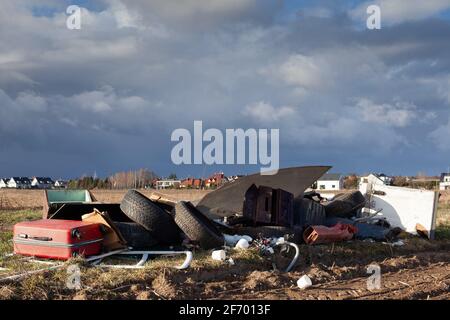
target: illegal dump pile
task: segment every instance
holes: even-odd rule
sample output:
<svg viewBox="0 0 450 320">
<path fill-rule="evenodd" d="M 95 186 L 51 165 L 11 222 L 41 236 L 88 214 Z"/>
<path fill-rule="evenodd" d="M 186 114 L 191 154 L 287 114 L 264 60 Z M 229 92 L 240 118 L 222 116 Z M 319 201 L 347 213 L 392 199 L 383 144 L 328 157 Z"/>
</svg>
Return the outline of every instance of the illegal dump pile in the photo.
<svg viewBox="0 0 450 320">
<path fill-rule="evenodd" d="M 402 245 L 401 239 L 407 231 L 430 239 L 434 238 L 437 198 L 436 192 L 368 184 L 362 185 L 359 191 L 337 195 L 329 201 L 314 191 L 304 191 L 331 167 L 301 167 L 283 169 L 273 176 L 250 175 L 230 183 L 207 195 L 196 205 L 187 201 L 174 201 L 156 193 L 147 198 L 136 190 L 129 190 L 120 203 L 100 203 L 88 190 L 46 190 L 42 220 L 17 223 L 14 228 L 14 251 L 16 255 L 28 256 L 34 261 L 52 265 L 32 272 L 62 267 L 54 260 L 66 260 L 76 256 L 83 258 L 90 266 L 100 268 L 121 268 L 138 269 L 143 268 L 148 259 L 155 256 L 180 255 L 185 257 L 184 262 L 174 268 L 184 269 L 189 267 L 196 251 L 200 249 L 211 250 L 211 259 L 234 265 L 234 261 L 228 255 L 230 248 L 242 251 L 254 246 L 261 256 L 270 260 L 275 269 L 288 272 L 294 269 L 301 258 L 299 245 L 312 245 L 354 240 L 387 242 L 393 245 Z M 5 277 L 1 281 L 13 281 L 33 273 L 28 272 Z M 310 285 L 307 278 L 302 278 L 298 285 L 305 288 Z M 137 264 L 129 264 L 130 257 L 139 257 Z"/>
</svg>

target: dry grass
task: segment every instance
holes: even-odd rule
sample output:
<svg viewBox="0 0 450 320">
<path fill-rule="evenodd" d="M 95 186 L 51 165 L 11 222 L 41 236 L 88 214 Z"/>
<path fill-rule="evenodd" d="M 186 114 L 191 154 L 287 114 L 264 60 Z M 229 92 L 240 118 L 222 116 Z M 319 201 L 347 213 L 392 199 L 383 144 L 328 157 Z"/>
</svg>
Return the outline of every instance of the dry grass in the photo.
<svg viewBox="0 0 450 320">
<path fill-rule="evenodd" d="M 41 209 L 44 201 L 44 190 L 28 190 L 6 189 L 0 189 L 0 210 Z M 209 190 L 195 190 L 191 189 L 183 190 L 159 190 L 156 192 L 163 194 L 176 201 L 184 200 L 193 201 L 198 201 L 211 191 Z M 92 190 L 92 192 L 98 201 L 102 202 L 117 203 L 121 201 L 127 190 Z M 152 192 L 157 191 L 152 189 L 140 190 L 145 195 L 150 196 Z"/>
</svg>

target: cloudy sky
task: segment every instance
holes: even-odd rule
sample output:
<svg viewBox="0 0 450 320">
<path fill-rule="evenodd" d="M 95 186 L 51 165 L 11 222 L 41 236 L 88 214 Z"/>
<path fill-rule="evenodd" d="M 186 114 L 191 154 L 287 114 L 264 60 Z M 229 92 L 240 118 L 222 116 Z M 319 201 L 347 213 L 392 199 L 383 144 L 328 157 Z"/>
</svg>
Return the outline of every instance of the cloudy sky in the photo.
<svg viewBox="0 0 450 320">
<path fill-rule="evenodd" d="M 450 0 L 295 1 L 271 0 L 190 0 L 178 1 L 156 0 L 40 1 L 2 0 L 0 14 L 0 176 L 37 175 L 68 178 L 96 172 L 100 177 L 128 169 L 149 168 L 164 176 L 174 171 L 180 176 L 208 174 L 223 169 L 226 174 L 254 172 L 259 168 L 250 166 L 176 166 L 171 162 L 170 153 L 174 143 L 169 140 L 175 128 L 193 129 L 193 120 L 202 120 L 204 128 L 280 128 L 280 167 L 317 164 L 334 166 L 334 172 L 384 172 L 390 174 L 415 174 L 420 170 L 432 175 L 448 170 L 450 160 Z M 366 29 L 366 7 L 371 4 L 380 4 L 382 30 Z M 81 30 L 66 29 L 66 9 L 69 4 L 81 5 Z"/>
</svg>

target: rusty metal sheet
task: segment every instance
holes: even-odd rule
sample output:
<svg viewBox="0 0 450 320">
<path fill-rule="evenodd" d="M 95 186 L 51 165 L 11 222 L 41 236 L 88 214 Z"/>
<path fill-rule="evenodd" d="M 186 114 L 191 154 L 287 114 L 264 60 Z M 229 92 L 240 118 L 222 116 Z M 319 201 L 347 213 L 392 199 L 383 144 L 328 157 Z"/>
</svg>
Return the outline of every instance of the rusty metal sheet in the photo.
<svg viewBox="0 0 450 320">
<path fill-rule="evenodd" d="M 259 173 L 243 177 L 233 182 L 231 182 L 216 190 L 208 194 L 198 203 L 197 208 L 209 217 L 215 219 L 236 214 L 242 214 L 244 197 L 246 192 L 253 183 L 258 187 L 261 185 L 270 187 L 276 189 L 282 189 L 291 193 L 296 197 L 302 195 L 304 191 L 331 168 L 331 166 L 306 166 L 304 167 L 296 167 L 280 169 L 276 175 L 262 175 Z"/>
</svg>

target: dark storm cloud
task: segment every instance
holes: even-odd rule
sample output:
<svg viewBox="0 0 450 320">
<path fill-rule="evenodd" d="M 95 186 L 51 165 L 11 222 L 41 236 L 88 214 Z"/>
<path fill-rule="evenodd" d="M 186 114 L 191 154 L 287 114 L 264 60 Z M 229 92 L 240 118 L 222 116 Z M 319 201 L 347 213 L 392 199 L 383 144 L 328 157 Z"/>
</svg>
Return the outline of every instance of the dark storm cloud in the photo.
<svg viewBox="0 0 450 320">
<path fill-rule="evenodd" d="M 0 153 L 16 157 L 2 157 L 0 175 L 41 175 L 74 176 L 95 171 L 101 175 L 130 168 L 149 167 L 163 174 L 176 170 L 182 173 L 199 174 L 217 169 L 200 167 L 175 167 L 170 162 L 170 133 L 179 126 L 192 130 L 193 120 L 204 120 L 204 126 L 221 128 L 254 127 L 281 128 L 281 165 L 332 164 L 340 171 L 391 171 L 395 173 L 414 173 L 420 169 L 435 173 L 448 165 L 444 160 L 450 153 L 449 141 L 441 137 L 449 134 L 450 72 L 450 22 L 434 15 L 446 6 L 440 0 L 422 10 L 411 10 L 414 19 L 393 10 L 381 31 L 368 31 L 357 13 L 359 7 L 347 3 L 337 8 L 335 2 L 314 2 L 305 7 L 292 9 L 292 15 L 283 17 L 289 2 L 245 0 L 235 1 L 188 1 L 175 5 L 167 1 L 132 1 L 104 0 L 82 12 L 82 30 L 65 29 L 65 15 L 60 2 L 47 1 L 48 15 L 42 10 L 35 16 L 29 2 L 7 0 L 0 14 Z M 234 168 L 239 171 L 252 169 Z"/>
</svg>

